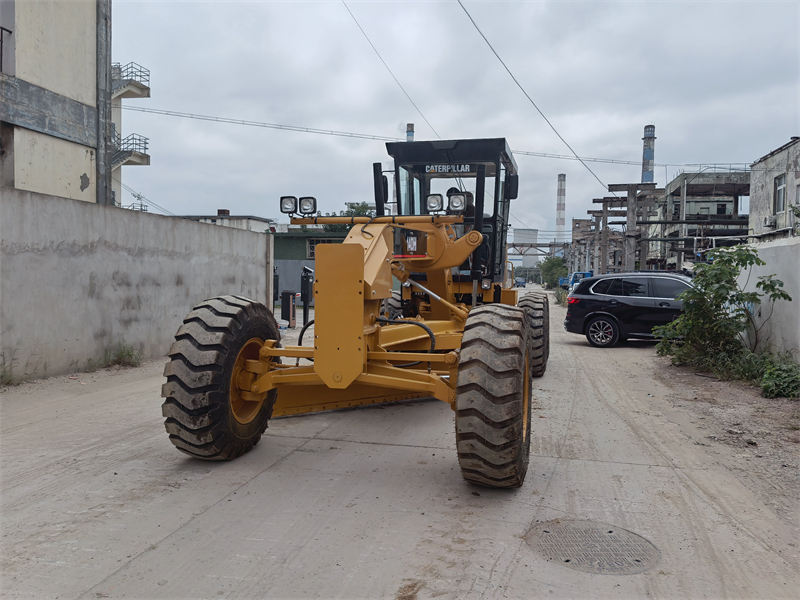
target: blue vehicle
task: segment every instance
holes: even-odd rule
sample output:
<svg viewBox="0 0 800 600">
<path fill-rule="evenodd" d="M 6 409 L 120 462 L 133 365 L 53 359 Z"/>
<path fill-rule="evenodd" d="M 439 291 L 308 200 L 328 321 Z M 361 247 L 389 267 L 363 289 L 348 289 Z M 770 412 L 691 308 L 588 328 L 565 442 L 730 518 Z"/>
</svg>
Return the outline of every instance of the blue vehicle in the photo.
<svg viewBox="0 0 800 600">
<path fill-rule="evenodd" d="M 571 289 L 573 285 L 581 281 L 586 278 L 593 276 L 593 271 L 589 271 L 585 272 L 575 272 L 566 277 L 559 277 L 559 286 L 565 289 Z"/>
</svg>

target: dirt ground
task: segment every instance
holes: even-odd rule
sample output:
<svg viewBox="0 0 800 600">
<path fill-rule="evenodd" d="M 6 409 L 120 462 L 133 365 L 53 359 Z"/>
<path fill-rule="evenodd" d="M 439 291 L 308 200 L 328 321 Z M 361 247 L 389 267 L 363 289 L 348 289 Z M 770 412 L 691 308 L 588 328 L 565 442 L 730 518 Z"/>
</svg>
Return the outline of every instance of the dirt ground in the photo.
<svg viewBox="0 0 800 600">
<path fill-rule="evenodd" d="M 672 366 L 668 358 L 655 357 L 658 367 L 653 374 L 659 381 L 673 390 L 673 394 L 666 399 L 677 409 L 681 409 L 698 431 L 693 444 L 706 447 L 718 460 L 723 460 L 728 468 L 737 473 L 745 485 L 789 524 L 798 526 L 798 500 L 800 496 L 800 401 L 783 398 L 770 399 L 762 397 L 759 388 L 743 382 L 721 381 L 711 374 L 698 373 L 689 368 Z"/>
<path fill-rule="evenodd" d="M 546 374 L 534 382 L 530 465 L 525 485 L 515 490 L 494 490 L 465 483 L 458 468 L 451 407 L 429 400 L 273 419 L 261 442 L 245 456 L 225 464 L 197 461 L 180 454 L 167 439 L 160 408 L 164 359 L 139 366 L 48 378 L 0 390 L 0 598 L 385 598 L 455 600 L 518 598 L 796 598 L 800 583 L 800 401 L 763 399 L 756 388 L 694 373 L 655 355 L 654 343 L 633 341 L 602 351 L 563 329 L 564 308 L 551 303 L 551 352 Z M 540 524 L 561 522 L 609 524 L 641 537 L 659 551 L 658 566 L 633 574 L 580 572 L 550 559 L 530 545 Z M 286 344 L 297 338 L 297 329 L 284 332 Z"/>
</svg>

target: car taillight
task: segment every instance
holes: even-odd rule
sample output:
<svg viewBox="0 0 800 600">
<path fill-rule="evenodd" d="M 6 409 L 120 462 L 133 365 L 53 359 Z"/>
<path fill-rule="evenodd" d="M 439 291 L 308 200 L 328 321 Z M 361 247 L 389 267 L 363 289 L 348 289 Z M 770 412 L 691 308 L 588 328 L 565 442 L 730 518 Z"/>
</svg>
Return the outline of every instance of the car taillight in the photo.
<svg viewBox="0 0 800 600">
<path fill-rule="evenodd" d="M 579 298 L 573 297 L 568 297 L 567 301 L 569 305 L 570 304 L 574 304 L 579 302 L 580 300 Z"/>
</svg>

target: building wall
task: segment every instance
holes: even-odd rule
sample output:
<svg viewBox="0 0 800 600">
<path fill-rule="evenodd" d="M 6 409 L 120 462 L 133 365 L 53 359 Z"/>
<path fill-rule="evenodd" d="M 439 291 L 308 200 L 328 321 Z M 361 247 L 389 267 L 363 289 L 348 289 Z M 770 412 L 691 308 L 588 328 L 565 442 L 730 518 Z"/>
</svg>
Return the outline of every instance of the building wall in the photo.
<svg viewBox="0 0 800 600">
<path fill-rule="evenodd" d="M 792 302 L 780 301 L 774 304 L 774 310 L 770 308 L 770 302 L 763 302 L 755 311 L 756 323 L 761 329 L 759 336 L 773 351 L 786 352 L 793 352 L 795 361 L 800 360 L 800 289 L 800 278 L 798 274 L 798 264 L 800 264 L 800 237 L 795 237 L 754 244 L 759 256 L 766 264 L 762 266 L 755 266 L 739 275 L 739 284 L 745 287 L 745 291 L 756 291 L 759 276 L 775 274 L 784 284 L 784 289 L 792 298 Z"/>
<path fill-rule="evenodd" d="M 203 224 L 187 220 L 120 209 L 3 187 L 0 191 L 0 349 L 7 366 L 13 358 L 15 376 L 41 376 L 71 372 L 101 361 L 106 351 L 124 342 L 149 358 L 164 357 L 181 322 L 195 304 L 207 298 L 225 294 L 241 294 L 272 306 L 272 236 Z"/>
<path fill-rule="evenodd" d="M 91 148 L 27 129 L 17 127 L 15 131 L 14 148 L 14 180 L 15 188 L 90 202 L 96 202 L 96 176 L 95 151 Z"/>
<path fill-rule="evenodd" d="M 800 205 L 800 140 L 784 150 L 753 164 L 751 170 L 750 216 L 749 223 L 750 233 L 754 235 L 768 234 L 778 230 L 793 226 L 795 222 L 793 215 L 788 208 L 789 205 Z M 774 199 L 775 177 L 786 174 L 785 196 L 788 209 L 775 215 L 774 209 Z M 776 228 L 764 227 L 764 217 L 768 215 L 776 216 Z"/>
<path fill-rule="evenodd" d="M 14 33 L 16 61 L 16 77 L 88 105 L 96 106 L 96 0 L 15 0 L 16 29 Z"/>
</svg>

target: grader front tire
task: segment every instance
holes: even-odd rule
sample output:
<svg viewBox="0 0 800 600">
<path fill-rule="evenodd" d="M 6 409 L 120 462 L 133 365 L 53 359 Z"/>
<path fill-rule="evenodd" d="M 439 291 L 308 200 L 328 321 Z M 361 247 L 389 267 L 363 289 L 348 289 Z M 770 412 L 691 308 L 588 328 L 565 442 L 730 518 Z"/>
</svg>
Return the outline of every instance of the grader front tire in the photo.
<svg viewBox="0 0 800 600">
<path fill-rule="evenodd" d="M 541 377 L 545 374 L 549 352 L 549 305 L 547 293 L 533 293 L 525 296 L 520 299 L 518 306 L 524 309 L 527 315 L 531 332 L 531 373 L 533 377 Z"/>
<path fill-rule="evenodd" d="M 162 386 L 162 413 L 165 418 L 165 427 L 173 444 L 184 453 L 203 460 L 232 460 L 249 451 L 259 441 L 271 415 L 276 396 L 274 390 L 261 402 L 247 401 L 241 398 L 238 381 L 246 360 L 256 360 L 263 342 L 269 339 L 279 340 L 278 326 L 272 314 L 264 305 L 240 296 L 222 296 L 199 303 L 186 317 L 169 352 L 170 360 L 163 371 L 168 381 Z"/>
<path fill-rule="evenodd" d="M 522 485 L 527 471 L 530 446 L 531 415 L 530 334 L 528 319 L 523 309 L 503 305 L 483 305 L 472 310 L 465 325 L 459 362 L 456 404 L 456 437 L 458 458 L 464 479 L 470 482 L 494 488 L 518 487 Z"/>
</svg>

